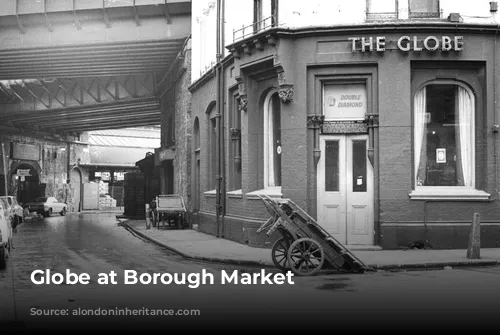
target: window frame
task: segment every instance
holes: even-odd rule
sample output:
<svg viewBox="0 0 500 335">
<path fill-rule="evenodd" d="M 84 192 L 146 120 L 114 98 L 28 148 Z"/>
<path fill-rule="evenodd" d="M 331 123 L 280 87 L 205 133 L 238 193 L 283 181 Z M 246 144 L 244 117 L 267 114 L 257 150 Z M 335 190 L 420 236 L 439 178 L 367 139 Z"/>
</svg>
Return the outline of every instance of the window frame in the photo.
<svg viewBox="0 0 500 335">
<path fill-rule="evenodd" d="M 408 17 L 411 19 L 432 18 L 440 18 L 441 14 L 440 5 L 440 1 L 438 0 L 433 0 L 436 1 L 437 9 L 436 11 L 418 12 L 412 12 L 411 9 L 411 4 L 412 0 L 408 0 Z"/>
<path fill-rule="evenodd" d="M 272 190 L 277 192 L 281 192 L 281 181 L 279 186 L 269 186 L 269 176 L 271 172 L 275 172 L 270 170 L 270 153 L 272 153 L 272 158 L 274 159 L 275 152 L 271 149 L 272 143 L 270 143 L 270 137 L 273 132 L 272 125 L 274 124 L 270 123 L 270 116 L 269 114 L 272 109 L 272 101 L 273 97 L 278 95 L 278 89 L 272 88 L 266 95 L 263 105 L 263 128 L 264 160 L 264 189 L 268 190 Z M 281 137 L 281 128 L 280 126 L 280 139 Z M 281 109 L 280 111 L 280 119 L 281 117 Z M 281 170 L 280 175 L 281 177 Z"/>
<path fill-rule="evenodd" d="M 207 174 L 206 189 L 205 194 L 215 194 L 216 188 L 217 166 L 217 153 L 216 146 L 218 145 L 217 140 L 217 124 L 216 105 L 215 103 L 209 107 L 207 113 L 206 112 L 207 120 L 206 126 L 207 132 L 207 142 L 208 146 L 207 155 Z"/>
<path fill-rule="evenodd" d="M 242 174 L 241 163 L 242 155 L 241 148 L 242 150 L 241 141 L 241 125 L 242 111 L 238 107 L 238 103 L 240 98 L 237 90 L 235 89 L 229 91 L 228 95 L 230 100 L 228 105 L 229 107 L 229 129 L 228 138 L 230 139 L 228 156 L 229 160 L 228 165 L 231 167 L 229 171 L 229 193 L 234 193 L 242 188 Z M 239 130 L 239 139 L 233 140 L 231 132 L 232 128 Z M 235 159 L 239 152 L 240 158 L 240 165 L 238 169 Z M 240 192 L 236 192 L 240 196 Z"/>
<path fill-rule="evenodd" d="M 411 199 L 418 200 L 459 200 L 470 199 L 487 200 L 490 194 L 478 189 L 478 183 L 476 173 L 476 165 L 478 161 L 477 152 L 476 126 L 478 125 L 478 116 L 479 106 L 477 92 L 466 83 L 455 79 L 443 79 L 435 78 L 424 82 L 419 85 L 412 94 L 411 107 L 412 122 L 411 126 L 412 156 L 411 162 L 412 170 L 412 190 L 409 195 Z M 414 107 L 416 95 L 424 87 L 430 85 L 452 85 L 459 86 L 465 89 L 473 99 L 474 105 L 474 112 L 473 125 L 471 125 L 474 146 L 472 155 L 473 159 L 472 166 L 473 186 L 417 186 L 417 171 L 415 168 L 415 112 Z"/>
<path fill-rule="evenodd" d="M 256 33 L 260 30 L 260 28 L 263 12 L 262 4 L 262 0 L 253 0 L 253 32 Z"/>
<path fill-rule="evenodd" d="M 253 0 L 253 33 L 255 34 L 261 31 L 278 25 L 278 0 Z"/>
<path fill-rule="evenodd" d="M 395 20 L 399 18 L 399 1 L 402 1 L 400 0 L 394 0 L 395 10 L 394 12 L 379 12 L 371 11 L 372 3 L 375 0 L 366 0 L 366 20 L 368 21 L 385 20 Z M 382 1 L 386 1 L 388 0 L 384 0 Z"/>
</svg>

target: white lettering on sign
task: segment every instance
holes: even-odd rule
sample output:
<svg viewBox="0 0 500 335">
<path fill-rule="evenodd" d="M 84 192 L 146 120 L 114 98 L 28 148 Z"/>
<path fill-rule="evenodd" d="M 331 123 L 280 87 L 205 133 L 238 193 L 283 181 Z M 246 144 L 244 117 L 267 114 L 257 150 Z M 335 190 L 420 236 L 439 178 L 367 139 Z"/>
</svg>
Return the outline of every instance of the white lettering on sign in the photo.
<svg viewBox="0 0 500 335">
<path fill-rule="evenodd" d="M 20 176 L 30 176 L 30 169 L 18 169 L 17 171 L 17 175 Z"/>
<path fill-rule="evenodd" d="M 437 50 L 446 51 L 463 51 L 463 36 L 453 36 L 455 37 L 445 36 L 440 37 L 432 36 L 428 36 L 420 40 L 417 36 L 401 36 L 396 43 L 398 49 L 405 52 L 412 51 L 419 52 L 424 50 L 433 52 Z M 374 38 L 372 37 L 349 37 L 348 39 L 351 43 L 352 53 L 357 51 L 364 52 L 375 50 L 379 52 L 386 50 L 386 40 L 385 36 L 378 36 Z"/>
</svg>

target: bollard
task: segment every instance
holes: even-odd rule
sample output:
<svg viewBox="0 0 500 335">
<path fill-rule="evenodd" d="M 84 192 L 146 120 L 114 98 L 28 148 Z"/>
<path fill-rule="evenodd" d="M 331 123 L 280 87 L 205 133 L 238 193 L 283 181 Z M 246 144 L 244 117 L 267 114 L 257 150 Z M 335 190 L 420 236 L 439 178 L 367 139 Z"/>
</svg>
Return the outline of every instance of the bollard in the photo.
<svg viewBox="0 0 500 335">
<path fill-rule="evenodd" d="M 146 230 L 150 229 L 151 227 L 150 211 L 150 207 L 149 204 L 145 204 L 146 223 Z"/>
<path fill-rule="evenodd" d="M 478 213 L 474 213 L 473 219 L 470 231 L 468 247 L 467 252 L 467 258 L 470 259 L 479 259 L 480 257 L 480 214 Z"/>
</svg>

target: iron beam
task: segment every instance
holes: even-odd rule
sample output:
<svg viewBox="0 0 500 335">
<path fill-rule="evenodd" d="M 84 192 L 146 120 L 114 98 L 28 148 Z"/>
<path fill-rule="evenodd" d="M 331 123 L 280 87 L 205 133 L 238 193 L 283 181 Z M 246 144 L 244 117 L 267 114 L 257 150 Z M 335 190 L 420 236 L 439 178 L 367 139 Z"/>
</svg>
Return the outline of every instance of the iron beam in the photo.
<svg viewBox="0 0 500 335">
<path fill-rule="evenodd" d="M 71 108 L 63 108 L 40 111 L 28 111 L 4 113 L 0 118 L 0 120 L 11 120 L 15 121 L 28 120 L 40 118 L 43 119 L 49 117 L 53 117 L 71 115 L 84 115 L 97 114 L 97 115 L 108 112 L 116 113 L 121 111 L 124 112 L 130 108 L 131 112 L 145 108 L 153 110 L 160 110 L 159 104 L 155 101 L 153 102 L 134 103 L 122 104 L 101 105 L 83 106 L 78 106 Z"/>
<path fill-rule="evenodd" d="M 109 116 L 122 118 L 126 115 L 129 116 L 133 116 L 137 113 L 160 114 L 161 110 L 154 107 L 135 107 L 128 110 L 124 108 L 113 110 L 102 110 L 89 113 L 82 112 L 78 113 L 65 113 L 46 115 L 46 113 L 41 113 L 37 115 L 32 114 L 27 117 L 11 118 L 10 121 L 21 124 L 27 123 L 25 124 L 36 122 L 40 124 L 47 123 L 57 123 L 57 120 L 70 121 L 78 121 L 91 119 L 95 119 L 102 116 Z"/>
<path fill-rule="evenodd" d="M 72 125 L 86 125 L 94 123 L 100 123 L 105 122 L 107 123 L 124 120 L 124 114 L 101 116 L 97 118 L 77 119 L 61 119 L 57 121 L 51 120 L 41 122 L 40 120 L 35 123 L 29 122 L 16 122 L 15 125 L 36 125 L 40 127 L 55 126 L 62 126 L 66 127 L 71 128 Z M 147 117 L 151 117 L 158 118 L 160 114 L 158 110 L 153 112 L 141 112 L 127 115 L 126 120 L 130 122 Z"/>
</svg>

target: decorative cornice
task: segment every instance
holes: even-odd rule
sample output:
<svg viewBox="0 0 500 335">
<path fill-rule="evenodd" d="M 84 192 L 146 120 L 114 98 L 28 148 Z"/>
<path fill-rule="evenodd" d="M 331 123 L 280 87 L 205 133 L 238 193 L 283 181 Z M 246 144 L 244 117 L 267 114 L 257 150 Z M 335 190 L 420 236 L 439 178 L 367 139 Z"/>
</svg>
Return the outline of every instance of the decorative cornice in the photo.
<svg viewBox="0 0 500 335">
<path fill-rule="evenodd" d="M 241 111 L 247 112 L 247 109 L 248 99 L 244 97 L 240 97 L 239 100 L 238 110 Z"/>
<path fill-rule="evenodd" d="M 363 121 L 324 121 L 322 125 L 322 133 L 327 134 L 363 134 L 368 132 L 367 124 Z"/>
<path fill-rule="evenodd" d="M 259 39 L 254 39 L 253 42 L 254 46 L 259 50 L 263 50 L 264 49 L 263 42 Z"/>
<path fill-rule="evenodd" d="M 237 41 L 227 46 L 228 50 L 234 50 L 242 48 L 242 45 L 261 37 L 267 39 L 268 45 L 276 45 L 279 38 L 286 37 L 302 38 L 311 36 L 315 37 L 322 36 L 358 36 L 364 34 L 371 34 L 373 35 L 382 33 L 415 34 L 419 31 L 434 31 L 436 33 L 454 32 L 455 34 L 464 33 L 462 34 L 476 33 L 485 34 L 485 35 L 498 33 L 498 25 L 495 23 L 482 24 L 478 23 L 461 23 L 459 24 L 436 19 L 423 22 L 423 20 L 415 21 L 409 21 L 399 20 L 382 24 L 375 22 L 370 22 L 350 25 L 330 26 L 316 26 L 296 28 L 275 27 Z"/>
<path fill-rule="evenodd" d="M 269 34 L 265 36 L 267 39 L 267 43 L 274 46 L 275 45 L 277 44 L 276 36 L 271 34 Z"/>
<path fill-rule="evenodd" d="M 232 53 L 233 57 L 239 59 L 241 57 L 240 52 L 238 48 L 231 48 L 230 51 Z"/>
<path fill-rule="evenodd" d="M 375 127 L 379 125 L 379 115 L 377 114 L 368 114 L 367 116 L 366 114 L 364 121 L 367 125 L 369 127 Z"/>
<path fill-rule="evenodd" d="M 307 122 L 309 127 L 312 128 L 319 128 L 323 124 L 325 117 L 324 115 L 308 115 L 307 118 Z"/>
<path fill-rule="evenodd" d="M 243 49 L 246 54 L 251 55 L 252 53 L 250 42 L 248 42 L 243 44 L 242 45 Z"/>
<path fill-rule="evenodd" d="M 241 139 L 241 129 L 235 128 L 230 128 L 231 138 L 231 140 L 235 141 Z"/>
<path fill-rule="evenodd" d="M 279 97 L 283 103 L 288 103 L 292 101 L 294 92 L 293 86 L 289 85 L 283 85 L 283 87 L 279 89 L 278 94 Z"/>
</svg>

